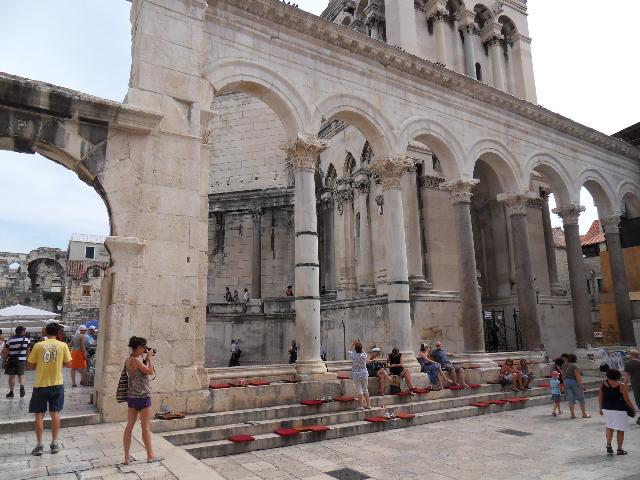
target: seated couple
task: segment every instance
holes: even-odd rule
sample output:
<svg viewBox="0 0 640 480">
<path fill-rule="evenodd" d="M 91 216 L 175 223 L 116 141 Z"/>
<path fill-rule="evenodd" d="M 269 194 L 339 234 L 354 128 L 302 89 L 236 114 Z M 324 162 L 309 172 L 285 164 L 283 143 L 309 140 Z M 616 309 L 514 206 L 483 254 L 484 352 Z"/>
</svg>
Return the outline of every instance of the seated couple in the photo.
<svg viewBox="0 0 640 480">
<path fill-rule="evenodd" d="M 533 380 L 534 376 L 530 370 L 527 362 L 525 358 L 520 359 L 517 364 L 514 365 L 513 359 L 507 358 L 501 367 L 499 377 L 500 384 L 504 386 L 511 385 L 513 391 L 522 391 L 530 389 L 529 384 Z"/>
<path fill-rule="evenodd" d="M 385 388 L 385 382 L 400 387 L 400 379 L 404 378 L 407 385 L 412 393 L 415 388 L 412 381 L 411 375 L 408 369 L 404 368 L 402 364 L 402 355 L 397 348 L 393 348 L 387 359 L 381 358 L 381 349 L 374 345 L 370 352 L 366 361 L 366 366 L 369 377 L 377 377 L 379 382 L 379 394 L 384 396 Z M 388 368 L 389 372 L 385 369 Z"/>
<path fill-rule="evenodd" d="M 443 351 L 441 342 L 436 342 L 433 350 L 424 344 L 421 344 L 418 360 L 421 366 L 421 371 L 427 374 L 430 382 L 435 390 L 440 390 L 446 386 L 457 385 L 464 387 L 468 387 L 465 380 L 465 370 L 460 366 L 456 366 L 449 360 L 449 356 L 455 355 L 444 350 Z"/>
</svg>

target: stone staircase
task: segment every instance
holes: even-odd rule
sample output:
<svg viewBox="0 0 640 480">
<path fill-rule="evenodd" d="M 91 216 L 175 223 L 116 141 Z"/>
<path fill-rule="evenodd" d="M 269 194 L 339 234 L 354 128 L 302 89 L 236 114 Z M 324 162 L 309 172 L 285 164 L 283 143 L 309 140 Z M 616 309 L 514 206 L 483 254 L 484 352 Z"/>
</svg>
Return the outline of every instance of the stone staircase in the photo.
<svg viewBox="0 0 640 480">
<path fill-rule="evenodd" d="M 482 384 L 478 389 L 444 390 L 409 396 L 388 395 L 372 397 L 373 410 L 357 410 L 357 402 L 345 403 L 333 401 L 317 406 L 306 406 L 298 403 L 279 401 L 277 394 L 278 384 L 265 386 L 232 388 L 234 397 L 245 394 L 253 401 L 257 398 L 273 401 L 272 405 L 264 405 L 190 416 L 183 419 L 166 421 L 154 420 L 151 429 L 173 444 L 181 447 L 198 459 L 237 454 L 257 450 L 273 448 L 430 423 L 551 403 L 549 388 L 538 386 L 547 379 L 536 380 L 532 389 L 526 392 L 515 393 L 494 384 Z M 279 436 L 273 432 L 278 428 L 299 428 L 310 425 L 325 425 L 331 428 L 323 432 L 302 432 L 294 436 Z M 528 397 L 526 402 L 477 408 L 472 403 L 508 398 L 515 396 Z M 307 394 L 317 391 L 327 392 L 327 381 L 321 385 L 313 385 L 320 382 L 301 382 L 293 385 L 296 393 Z M 412 413 L 415 417 L 408 419 L 395 418 L 382 423 L 373 423 L 366 421 L 366 417 L 394 414 L 399 412 Z M 352 382 L 347 380 L 333 382 L 329 388 L 339 395 L 349 390 Z M 595 395 L 601 380 L 593 378 L 585 380 L 588 395 Z M 240 434 L 252 435 L 256 440 L 244 443 L 234 443 L 228 440 L 230 436 Z M 298 400 L 315 397 L 297 396 Z M 291 400 L 286 394 L 284 400 Z"/>
</svg>

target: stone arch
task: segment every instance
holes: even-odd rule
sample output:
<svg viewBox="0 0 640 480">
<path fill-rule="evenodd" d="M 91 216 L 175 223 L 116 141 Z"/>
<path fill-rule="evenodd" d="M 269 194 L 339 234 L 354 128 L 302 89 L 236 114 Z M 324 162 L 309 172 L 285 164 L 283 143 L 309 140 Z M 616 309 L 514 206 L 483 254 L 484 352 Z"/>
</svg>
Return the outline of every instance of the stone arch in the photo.
<svg viewBox="0 0 640 480">
<path fill-rule="evenodd" d="M 549 184 L 556 199 L 557 205 L 569 205 L 575 197 L 572 187 L 571 177 L 563 165 L 554 157 L 548 153 L 544 152 L 537 152 L 530 156 L 526 163 L 524 173 L 526 177 L 522 180 L 527 183 L 533 171 L 540 173 Z"/>
<path fill-rule="evenodd" d="M 357 128 L 364 136 L 371 146 L 374 155 L 378 158 L 382 158 L 391 154 L 393 142 L 389 139 L 388 135 L 393 135 L 393 126 L 379 110 L 369 102 L 359 97 L 349 94 L 336 94 L 325 99 L 317 105 L 312 122 L 314 132 L 320 131 L 320 126 L 334 119 L 343 121 Z"/>
<path fill-rule="evenodd" d="M 576 200 L 579 204 L 579 192 L 583 186 L 587 189 L 593 198 L 600 218 L 620 213 L 615 211 L 616 202 L 612 199 L 616 198 L 611 192 L 613 191 L 605 177 L 599 172 L 593 169 L 588 169 L 581 173 L 575 186 L 575 191 L 578 195 Z"/>
<path fill-rule="evenodd" d="M 618 201 L 617 203 L 628 218 L 635 218 L 640 217 L 640 190 L 637 185 L 628 181 L 624 181 L 619 187 L 617 191 L 618 193 L 616 197 Z"/>
<path fill-rule="evenodd" d="M 279 117 L 284 127 L 288 141 L 293 141 L 300 132 L 306 132 L 310 116 L 309 110 L 305 101 L 292 84 L 279 74 L 250 60 L 244 59 L 226 59 L 216 63 L 208 65 L 204 70 L 204 76 L 213 87 L 214 95 L 235 92 L 243 92 L 258 98 L 272 109 Z"/>
<path fill-rule="evenodd" d="M 349 177 L 352 175 L 356 168 L 356 161 L 354 157 L 351 152 L 347 152 L 345 158 L 343 176 Z"/>
<path fill-rule="evenodd" d="M 495 22 L 496 20 L 495 16 L 490 8 L 488 8 L 483 2 L 478 2 L 474 5 L 473 9 L 476 13 L 475 22 L 481 30 L 488 24 Z"/>
<path fill-rule="evenodd" d="M 502 15 L 498 18 L 498 22 L 502 25 L 502 29 L 501 33 L 507 41 L 514 39 L 518 35 L 518 31 L 516 26 L 512 19 L 506 15 Z"/>
<path fill-rule="evenodd" d="M 471 146 L 468 150 L 466 157 L 468 163 L 464 171 L 471 177 L 478 160 L 481 160 L 488 164 L 494 172 L 503 192 L 518 192 L 528 189 L 528 181 L 522 185 L 519 165 L 515 157 L 509 149 L 498 141 L 491 139 L 482 139 Z"/>
<path fill-rule="evenodd" d="M 440 161 L 446 181 L 460 178 L 462 170 L 461 162 L 464 157 L 464 150 L 453 134 L 443 125 L 430 119 L 422 117 L 413 117 L 402 123 L 399 128 L 400 145 L 406 146 L 411 140 L 415 139 L 427 145 L 436 155 Z"/>
</svg>

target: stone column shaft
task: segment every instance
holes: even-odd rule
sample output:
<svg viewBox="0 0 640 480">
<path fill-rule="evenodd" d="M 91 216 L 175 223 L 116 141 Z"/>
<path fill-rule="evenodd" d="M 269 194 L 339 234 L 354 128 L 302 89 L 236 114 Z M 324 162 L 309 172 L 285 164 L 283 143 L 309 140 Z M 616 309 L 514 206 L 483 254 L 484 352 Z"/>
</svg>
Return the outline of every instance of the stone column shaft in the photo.
<svg viewBox="0 0 640 480">
<path fill-rule="evenodd" d="M 359 245 L 358 256 L 356 262 L 356 280 L 358 287 L 358 293 L 361 295 L 368 295 L 375 294 L 375 286 L 373 276 L 373 262 L 371 232 L 368 204 L 368 197 L 370 189 L 369 171 L 361 170 L 354 175 L 355 179 L 354 184 L 354 204 L 355 210 L 359 216 Z"/>
<path fill-rule="evenodd" d="M 466 352 L 485 352 L 481 297 L 477 279 L 477 272 L 470 206 L 471 200 L 471 190 L 479 181 L 475 179 L 461 179 L 456 181 L 443 183 L 441 187 L 449 190 L 451 202 L 454 206 L 457 234 L 460 293 L 461 314 L 463 322 L 464 347 Z"/>
<path fill-rule="evenodd" d="M 620 337 L 620 343 L 623 345 L 636 345 L 636 341 L 633 326 L 633 316 L 623 255 L 620 239 L 620 234 L 619 227 L 620 217 L 616 215 L 600 219 L 600 221 L 605 233 L 606 242 L 609 253 L 614 294 Z"/>
<path fill-rule="evenodd" d="M 322 199 L 321 203 L 324 213 L 324 283 L 327 293 L 335 293 L 336 284 L 335 283 L 335 254 L 334 231 L 334 203 L 332 191 L 325 191 L 322 195 Z"/>
<path fill-rule="evenodd" d="M 447 50 L 445 32 L 445 28 L 444 17 L 441 13 L 440 15 L 436 14 L 433 18 L 434 19 L 433 23 L 434 33 L 436 48 L 436 61 L 446 66 L 447 60 Z"/>
<path fill-rule="evenodd" d="M 338 246 L 338 253 L 336 258 L 338 282 L 338 298 L 344 299 L 355 296 L 357 292 L 357 288 L 355 276 L 355 252 L 354 229 L 354 204 L 353 206 L 354 195 L 351 177 L 344 177 L 336 181 L 335 201 L 336 205 L 336 238 Z"/>
<path fill-rule="evenodd" d="M 296 244 L 295 249 L 295 276 L 296 338 L 298 345 L 298 357 L 296 368 L 298 375 L 326 374 L 326 366 L 320 357 L 320 297 L 317 218 L 314 174 L 319 153 L 327 146 L 316 137 L 300 134 L 294 144 L 288 148 L 288 156 L 293 161 L 295 180 L 294 207 Z"/>
<path fill-rule="evenodd" d="M 566 246 L 567 261 L 569 272 L 572 303 L 577 346 L 583 348 L 591 341 L 593 331 L 589 296 L 585 274 L 585 266 L 580 239 L 578 220 L 580 214 L 586 208 L 576 205 L 571 205 L 567 207 L 558 207 L 552 211 L 562 217 Z"/>
<path fill-rule="evenodd" d="M 463 34 L 464 42 L 464 48 L 465 70 L 466 75 L 474 79 L 477 79 L 476 74 L 476 66 L 475 53 L 473 44 L 474 34 L 474 25 L 467 25 L 461 30 Z"/>
<path fill-rule="evenodd" d="M 402 195 L 404 215 L 404 222 L 408 269 L 408 277 L 411 285 L 415 288 L 427 288 L 427 284 L 424 276 L 421 239 L 420 225 L 421 227 L 416 178 L 416 167 L 412 164 L 405 169 L 401 178 Z"/>
<path fill-rule="evenodd" d="M 494 87 L 500 90 L 505 90 L 505 84 L 501 49 L 500 40 L 498 37 L 493 37 L 490 41 L 489 47 L 492 65 L 493 79 Z"/>
<path fill-rule="evenodd" d="M 524 350 L 539 350 L 542 344 L 541 327 L 537 309 L 537 302 L 531 258 L 527 218 L 527 199 L 533 196 L 525 194 L 499 194 L 498 199 L 506 204 L 507 213 L 510 219 L 513 241 L 519 310 L 519 318 L 522 331 L 523 346 Z"/>
<path fill-rule="evenodd" d="M 555 252 L 555 248 L 548 201 L 550 190 L 541 189 L 541 196 L 543 200 L 542 215 L 546 256 L 549 278 L 551 294 L 554 295 L 564 295 L 558 280 L 557 265 Z"/>
<path fill-rule="evenodd" d="M 251 212 L 251 216 L 253 221 L 252 250 L 252 272 L 251 299 L 259 299 L 262 297 L 261 290 L 261 260 L 262 262 L 261 253 L 261 221 L 263 213 L 261 209 L 257 209 Z"/>
</svg>

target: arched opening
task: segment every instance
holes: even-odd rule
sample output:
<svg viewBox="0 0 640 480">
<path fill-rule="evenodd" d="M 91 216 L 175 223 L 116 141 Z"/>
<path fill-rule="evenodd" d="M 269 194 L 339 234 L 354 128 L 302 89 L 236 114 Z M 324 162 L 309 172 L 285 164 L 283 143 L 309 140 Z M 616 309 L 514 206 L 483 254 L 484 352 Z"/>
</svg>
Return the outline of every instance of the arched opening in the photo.
<svg viewBox="0 0 640 480">
<path fill-rule="evenodd" d="M 483 81 L 482 72 L 482 68 L 481 64 L 477 62 L 475 65 L 476 77 L 477 80 L 482 82 Z"/>
</svg>

